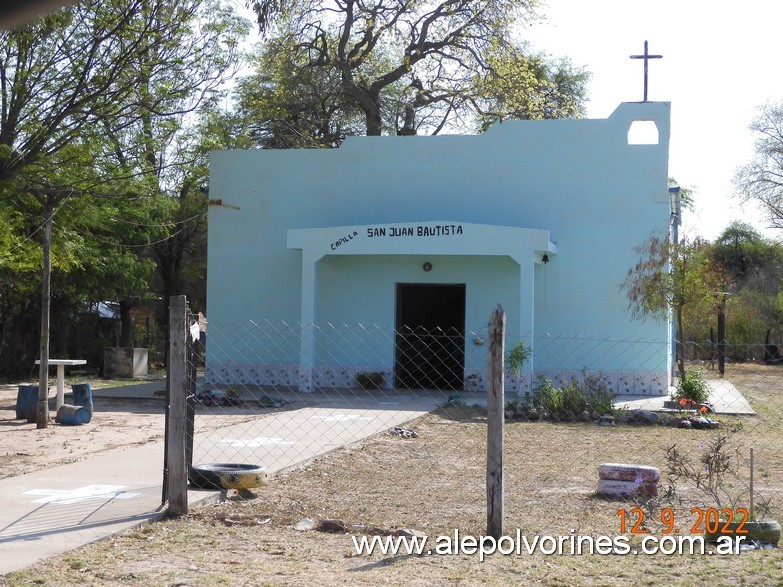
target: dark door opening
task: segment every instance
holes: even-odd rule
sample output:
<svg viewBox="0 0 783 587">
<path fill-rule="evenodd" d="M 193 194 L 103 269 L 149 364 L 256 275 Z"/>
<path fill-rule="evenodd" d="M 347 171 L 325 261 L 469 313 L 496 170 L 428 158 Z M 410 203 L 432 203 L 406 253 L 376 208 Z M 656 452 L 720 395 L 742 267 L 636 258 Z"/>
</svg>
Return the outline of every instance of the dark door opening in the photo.
<svg viewBox="0 0 783 587">
<path fill-rule="evenodd" d="M 465 285 L 397 284 L 396 297 L 396 346 L 395 369 L 396 386 L 400 388 L 456 390 L 463 390 L 464 369 Z"/>
</svg>

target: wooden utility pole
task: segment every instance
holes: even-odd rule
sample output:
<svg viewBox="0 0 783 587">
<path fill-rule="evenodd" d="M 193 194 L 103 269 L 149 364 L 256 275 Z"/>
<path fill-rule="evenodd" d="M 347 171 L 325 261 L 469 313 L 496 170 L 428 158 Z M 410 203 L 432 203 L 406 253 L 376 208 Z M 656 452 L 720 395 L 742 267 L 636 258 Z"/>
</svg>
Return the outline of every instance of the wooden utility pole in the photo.
<svg viewBox="0 0 783 587">
<path fill-rule="evenodd" d="M 487 535 L 498 539 L 503 535 L 504 523 L 504 482 L 503 478 L 504 466 L 503 450 L 504 442 L 505 401 L 504 396 L 504 353 L 505 331 L 505 312 L 499 303 L 490 318 L 488 332 L 489 343 L 488 374 L 489 385 L 487 403 L 488 434 L 487 439 L 487 470 L 486 474 L 487 496 Z"/>
<path fill-rule="evenodd" d="M 31 193 L 43 207 L 44 220 L 43 251 L 43 263 L 41 297 L 42 307 L 39 357 L 40 361 L 38 394 L 36 406 L 36 421 L 38 429 L 47 428 L 49 419 L 48 398 L 48 376 L 50 329 L 51 270 L 51 254 L 52 224 L 55 205 L 69 194 L 60 190 L 32 190 Z"/>
<path fill-rule="evenodd" d="M 188 349 L 189 345 L 188 312 L 186 296 L 180 295 L 170 297 L 170 339 L 168 367 L 167 414 L 165 468 L 164 476 L 165 480 L 164 493 L 168 501 L 168 513 L 175 516 L 184 515 L 188 512 L 186 449 L 186 398 L 188 390 Z"/>
<path fill-rule="evenodd" d="M 40 362 L 39 377 L 39 387 L 36 408 L 36 418 L 37 428 L 47 428 L 49 418 L 48 401 L 48 373 L 49 363 L 51 284 L 51 250 L 53 217 L 56 207 L 67 198 L 74 196 L 84 195 L 81 190 L 51 187 L 44 188 L 31 188 L 24 190 L 34 197 L 43 207 L 44 225 L 44 231 L 42 247 L 43 259 L 41 298 L 42 303 L 39 357 Z"/>
</svg>

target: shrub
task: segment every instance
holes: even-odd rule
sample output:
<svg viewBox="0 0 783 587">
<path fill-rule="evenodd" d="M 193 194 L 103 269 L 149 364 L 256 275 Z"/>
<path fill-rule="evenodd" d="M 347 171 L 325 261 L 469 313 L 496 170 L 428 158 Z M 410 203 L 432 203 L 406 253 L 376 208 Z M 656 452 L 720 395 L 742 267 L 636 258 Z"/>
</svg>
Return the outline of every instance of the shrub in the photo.
<svg viewBox="0 0 783 587">
<path fill-rule="evenodd" d="M 681 480 L 688 481 L 689 491 L 696 489 L 707 499 L 706 506 L 736 510 L 738 506 L 749 506 L 753 500 L 753 509 L 750 513 L 752 519 L 762 519 L 770 512 L 770 499 L 762 496 L 754 495 L 752 501 L 748 482 L 743 473 L 744 466 L 741 448 L 743 443 L 735 442 L 733 437 L 737 430 L 718 431 L 711 441 L 706 443 L 696 463 L 689 453 L 681 452 L 676 444 L 666 448 L 666 466 L 670 487 L 670 492 L 673 496 L 677 491 L 677 485 Z"/>
<path fill-rule="evenodd" d="M 595 411 L 602 415 L 606 414 L 610 414 L 614 412 L 614 406 L 615 394 L 609 387 L 606 374 L 600 373 L 591 373 L 584 369 L 583 372 L 583 382 L 584 394 L 590 411 Z"/>
<path fill-rule="evenodd" d="M 564 410 L 563 395 L 562 389 L 555 387 L 552 381 L 543 378 L 543 376 L 539 376 L 538 385 L 536 389 L 536 396 L 535 400 L 537 405 L 551 413 L 554 416 L 560 413 Z"/>
<path fill-rule="evenodd" d="M 605 374 L 591 374 L 584 368 L 581 384 L 576 377 L 572 377 L 570 382 L 562 387 L 555 387 L 552 381 L 539 376 L 538 384 L 535 390 L 535 405 L 549 412 L 554 419 L 568 419 L 572 416 L 579 416 L 583 411 L 596 412 L 602 415 L 614 413 L 614 399 L 615 395 L 609 388 Z"/>
<path fill-rule="evenodd" d="M 561 390 L 563 407 L 564 411 L 573 414 L 579 414 L 589 408 L 584 391 L 575 378 L 572 378 L 569 384 L 566 384 Z"/>
<path fill-rule="evenodd" d="M 524 342 L 520 340 L 508 353 L 505 359 L 506 371 L 517 378 L 521 375 L 523 365 L 530 356 L 532 350 L 525 346 Z"/>
<path fill-rule="evenodd" d="M 700 372 L 686 372 L 684 379 L 679 379 L 676 387 L 677 391 L 674 400 L 684 399 L 691 400 L 697 403 L 704 403 L 708 400 L 710 392 L 710 388 Z"/>
</svg>

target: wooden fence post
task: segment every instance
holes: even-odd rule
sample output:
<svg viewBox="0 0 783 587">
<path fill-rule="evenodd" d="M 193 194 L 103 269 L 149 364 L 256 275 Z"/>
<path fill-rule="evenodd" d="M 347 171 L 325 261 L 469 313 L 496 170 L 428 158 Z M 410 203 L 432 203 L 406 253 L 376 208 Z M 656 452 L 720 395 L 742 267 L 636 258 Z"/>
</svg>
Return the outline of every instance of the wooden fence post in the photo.
<svg viewBox="0 0 783 587">
<path fill-rule="evenodd" d="M 165 494 L 168 500 L 168 514 L 177 516 L 186 514 L 188 510 L 186 452 L 186 399 L 189 386 L 187 365 L 189 344 L 188 315 L 186 295 L 170 297 L 170 340 L 168 362 L 168 414 L 166 432 L 166 469 L 164 478 L 166 483 Z"/>
<path fill-rule="evenodd" d="M 498 539 L 503 535 L 504 525 L 504 505 L 503 456 L 505 407 L 504 390 L 504 353 L 505 331 L 505 312 L 499 303 L 490 317 L 488 333 L 489 340 L 488 373 L 489 386 L 487 401 L 488 436 L 487 441 L 487 470 L 486 474 L 487 494 L 487 535 Z"/>
</svg>

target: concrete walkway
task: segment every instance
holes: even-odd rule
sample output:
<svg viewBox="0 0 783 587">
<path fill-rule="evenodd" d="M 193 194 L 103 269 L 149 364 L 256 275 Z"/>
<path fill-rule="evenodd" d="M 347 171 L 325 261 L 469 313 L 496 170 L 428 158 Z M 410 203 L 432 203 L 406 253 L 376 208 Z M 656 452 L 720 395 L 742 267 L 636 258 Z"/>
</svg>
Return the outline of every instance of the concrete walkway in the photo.
<svg viewBox="0 0 783 587">
<path fill-rule="evenodd" d="M 0 481 L 0 575 L 29 566 L 39 561 L 165 516 L 165 508 L 161 506 L 164 442 L 158 442 L 132 448 L 115 450 L 87 460 Z M 264 465 L 270 474 L 303 465 L 313 458 L 409 421 L 434 409 L 444 398 L 432 394 L 368 395 L 361 401 L 350 401 L 338 394 L 316 394 L 306 395 L 307 405 L 264 414 L 243 413 L 239 423 L 214 427 L 218 417 L 198 408 L 194 444 L 194 463 L 227 462 Z M 152 382 L 119 388 L 93 390 L 94 399 L 103 397 L 148 399 L 159 396 L 166 383 Z M 218 499 L 221 492 L 190 489 L 188 495 L 189 506 L 193 506 Z"/>
<path fill-rule="evenodd" d="M 705 382 L 710 386 L 711 390 L 708 401 L 713 406 L 715 415 L 755 415 L 756 413 L 748 401 L 730 381 L 723 379 L 710 379 Z M 615 401 L 615 407 L 619 409 L 642 409 L 654 411 L 672 411 L 664 408 L 664 402 L 671 398 L 667 396 L 646 396 L 636 395 L 634 396 L 618 396 Z"/>
</svg>

